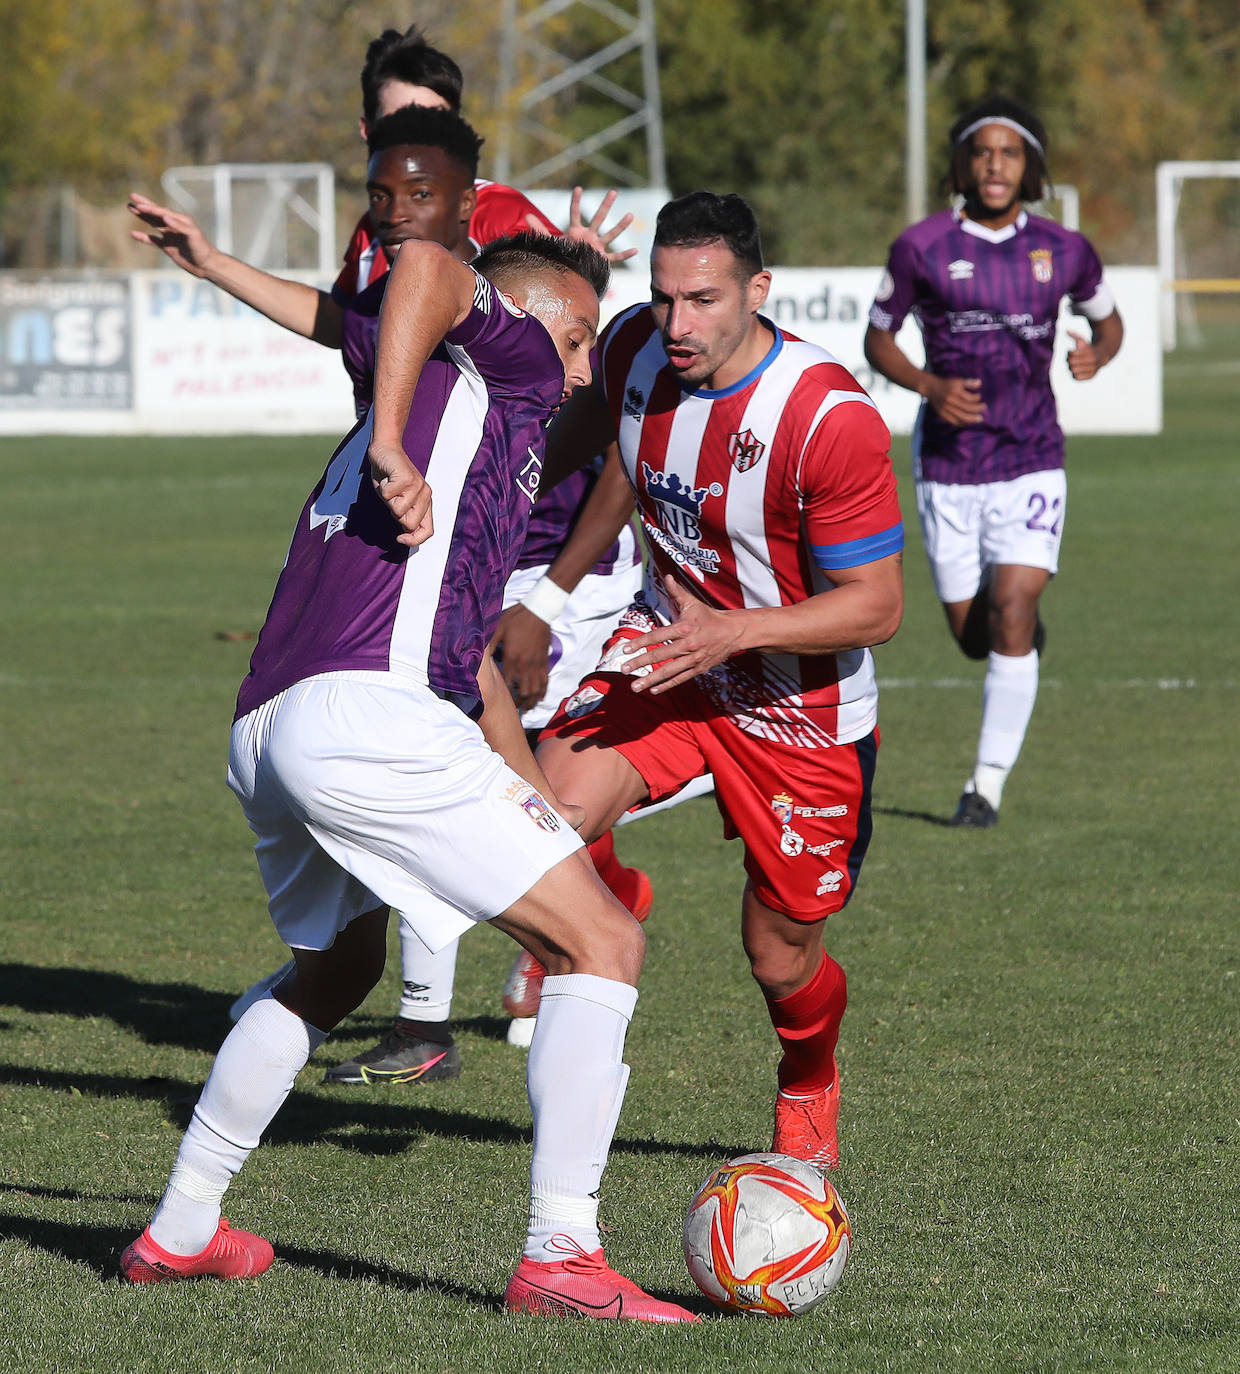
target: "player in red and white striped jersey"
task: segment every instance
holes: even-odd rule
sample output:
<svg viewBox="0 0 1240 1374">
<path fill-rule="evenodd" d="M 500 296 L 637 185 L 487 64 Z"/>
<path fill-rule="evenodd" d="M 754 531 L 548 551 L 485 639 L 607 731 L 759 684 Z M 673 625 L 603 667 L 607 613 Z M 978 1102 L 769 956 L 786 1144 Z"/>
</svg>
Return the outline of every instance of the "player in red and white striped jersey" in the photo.
<svg viewBox="0 0 1240 1374">
<path fill-rule="evenodd" d="M 770 288 L 752 212 L 740 197 L 698 192 L 663 207 L 652 257 L 652 302 L 622 314 L 603 335 L 597 384 L 570 403 L 556 444 L 561 454 L 617 437 L 651 554 L 645 598 L 607 663 L 565 705 L 540 744 L 539 760 L 559 793 L 587 809 L 586 839 L 630 807 L 663 797 L 711 770 L 727 836 L 743 838 L 748 879 L 742 902 L 742 938 L 784 1052 L 779 1071 L 774 1149 L 834 1168 L 839 1087 L 834 1054 L 847 995 L 843 969 L 822 950 L 823 922 L 846 903 L 855 885 L 871 833 L 870 788 L 877 748 L 877 692 L 869 647 L 892 636 L 902 615 L 902 528 L 885 426 L 865 391 L 831 355 L 777 328 L 759 314 Z"/>
</svg>

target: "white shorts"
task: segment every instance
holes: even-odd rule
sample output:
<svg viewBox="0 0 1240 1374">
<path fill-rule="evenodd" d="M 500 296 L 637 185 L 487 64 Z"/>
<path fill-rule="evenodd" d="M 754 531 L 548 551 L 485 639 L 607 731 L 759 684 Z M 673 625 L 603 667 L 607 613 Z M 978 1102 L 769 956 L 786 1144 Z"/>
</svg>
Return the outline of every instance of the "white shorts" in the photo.
<svg viewBox="0 0 1240 1374">
<path fill-rule="evenodd" d="M 938 597 L 945 604 L 968 601 L 976 594 L 986 569 L 998 565 L 1032 566 L 1056 574 L 1066 505 L 1066 477 L 1063 469 L 1054 469 L 987 484 L 947 484 L 918 480 L 915 485 L 923 539 Z"/>
<path fill-rule="evenodd" d="M 302 681 L 233 724 L 228 779 L 257 838 L 255 849 L 277 931 L 289 947 L 323 950 L 357 916 L 384 905 L 399 909 L 432 952 L 444 948 L 473 924 L 502 913 L 582 843 L 574 830 L 487 745 L 478 727 L 457 709 L 416 683 L 381 673 L 335 673 Z"/>
<path fill-rule="evenodd" d="M 640 563 L 605 574 L 590 574 L 581 579 L 558 618 L 552 623 L 549 681 L 542 700 L 521 714 L 522 725 L 527 729 L 539 729 L 549 721 L 564 698 L 574 692 L 582 679 L 594 670 L 605 643 L 619 619 L 641 588 L 643 573 Z M 505 586 L 503 609 L 519 602 L 547 572 L 547 565 L 515 570 Z"/>
</svg>

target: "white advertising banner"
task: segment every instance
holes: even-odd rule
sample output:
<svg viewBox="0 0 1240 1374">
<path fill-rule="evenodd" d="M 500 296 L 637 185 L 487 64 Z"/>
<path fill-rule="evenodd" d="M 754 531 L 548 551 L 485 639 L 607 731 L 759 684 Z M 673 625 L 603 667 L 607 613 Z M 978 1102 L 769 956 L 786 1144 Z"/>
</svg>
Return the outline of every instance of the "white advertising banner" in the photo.
<svg viewBox="0 0 1240 1374">
<path fill-rule="evenodd" d="M 342 434 L 353 422 L 352 391 L 338 352 L 291 334 L 207 283 L 181 272 L 149 271 L 101 278 L 0 279 L 0 433 L 305 433 Z M 1143 434 L 1161 431 L 1162 380 L 1157 269 L 1120 267 L 1107 272 L 1126 326 L 1124 347 L 1116 361 L 1087 384 L 1072 381 L 1065 359 L 1070 327 L 1088 336 L 1087 324 L 1064 313 L 1052 373 L 1064 430 L 1070 434 Z M 775 269 L 766 313 L 790 332 L 828 348 L 870 390 L 893 433 L 910 433 L 920 398 L 873 375 L 862 352 L 867 314 L 882 268 Z M 648 273 L 643 269 L 617 269 L 604 308 L 604 319 L 648 296 Z M 919 330 L 910 320 L 897 339 L 918 363 L 923 359 Z"/>
<path fill-rule="evenodd" d="M 1088 321 L 1072 317 L 1065 302 L 1056 342 L 1052 379 L 1063 429 L 1068 434 L 1146 434 L 1162 432 L 1162 354 L 1158 323 L 1159 300 L 1156 268 L 1118 267 L 1106 271 L 1125 325 L 1125 344 L 1115 361 L 1087 383 L 1074 382 L 1068 369 L 1069 329 L 1089 339 Z M 832 352 L 872 394 L 892 433 L 910 434 L 921 398 L 876 375 L 864 360 L 863 341 L 869 310 L 883 268 L 839 268 L 775 268 L 765 313 L 783 328 Z M 609 318 L 627 305 L 648 299 L 649 281 L 645 271 L 617 270 L 603 312 Z M 898 344 L 918 366 L 925 362 L 920 330 L 910 317 L 897 335 Z"/>
<path fill-rule="evenodd" d="M 151 272 L 134 273 L 134 308 L 135 430 L 156 433 L 343 433 L 354 421 L 352 389 L 338 352 L 287 331 L 206 282 L 184 273 Z M 299 279 L 330 288 L 309 275 Z"/>
</svg>

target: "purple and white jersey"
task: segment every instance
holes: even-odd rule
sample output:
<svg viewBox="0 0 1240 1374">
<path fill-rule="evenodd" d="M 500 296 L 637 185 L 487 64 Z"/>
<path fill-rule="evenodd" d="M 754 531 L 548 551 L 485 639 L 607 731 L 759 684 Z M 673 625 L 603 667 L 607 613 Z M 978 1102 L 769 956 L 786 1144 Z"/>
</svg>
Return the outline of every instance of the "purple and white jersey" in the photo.
<svg viewBox="0 0 1240 1374">
<path fill-rule="evenodd" d="M 995 231 L 951 211 L 942 211 L 908 228 L 895 242 L 869 318 L 875 328 L 895 333 L 912 310 L 923 334 L 929 372 L 944 378 L 979 378 L 986 412 L 980 423 L 957 427 L 946 422 L 924 403 L 913 441 L 917 477 L 934 482 L 980 484 L 1064 466 L 1064 443 L 1049 375 L 1060 300 L 1069 295 L 1077 312 L 1098 321 L 1114 311 L 1114 299 L 1102 276 L 1101 262 L 1087 238 L 1050 220 L 1022 212 L 1014 224 Z"/>
<path fill-rule="evenodd" d="M 433 487 L 434 536 L 414 550 L 398 542 L 399 527 L 373 488 L 366 454 L 373 423 L 369 415 L 342 441 L 301 513 L 271 605 L 238 697 L 238 719 L 300 680 L 336 671 L 384 671 L 418 681 L 473 715 L 480 704 L 476 676 L 501 609 L 503 590 L 520 552 L 541 473 L 545 426 L 562 393 L 564 371 L 554 343 L 540 322 L 516 308 L 479 275 L 470 314 L 439 346 L 422 370 L 403 437 L 405 452 Z"/>
<path fill-rule="evenodd" d="M 526 539 L 517 560 L 517 568 L 544 567 L 555 561 L 593 488 L 597 475 L 597 466 L 588 465 L 571 474 L 539 499 L 529 520 Z M 366 415 L 372 401 L 379 312 L 389 276 L 385 275 L 345 305 L 343 317 L 342 359 L 353 383 L 356 410 L 359 420 Z M 626 527 L 591 571 L 601 576 L 634 566 L 640 559 L 632 529 Z"/>
</svg>

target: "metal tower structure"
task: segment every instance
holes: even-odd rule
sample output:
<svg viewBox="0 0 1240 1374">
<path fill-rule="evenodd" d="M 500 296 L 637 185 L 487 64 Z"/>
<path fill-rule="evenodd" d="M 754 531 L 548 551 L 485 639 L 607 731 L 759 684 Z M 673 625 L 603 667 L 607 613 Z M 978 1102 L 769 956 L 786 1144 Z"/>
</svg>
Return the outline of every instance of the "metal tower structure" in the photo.
<svg viewBox="0 0 1240 1374">
<path fill-rule="evenodd" d="M 609 185 L 665 187 L 666 179 L 653 0 L 503 0 L 502 52 L 499 96 L 503 122 L 497 158 L 496 179 L 525 188 L 558 183 L 554 179 L 580 163 L 597 169 Z M 616 117 L 604 128 L 573 143 L 555 128 L 550 101 L 581 87 L 610 101 Z M 618 33 L 613 40 L 583 56 L 571 56 L 556 48 L 555 21 L 580 4 L 609 21 Z M 645 177 L 608 156 L 604 149 L 644 128 L 648 166 Z M 603 74 L 618 58 L 640 51 L 641 91 L 636 91 Z"/>
</svg>

